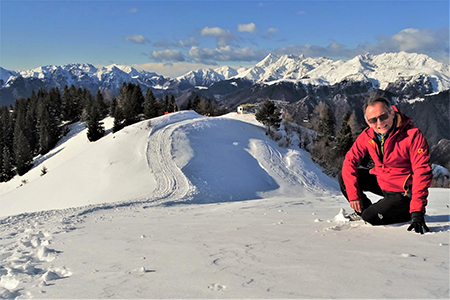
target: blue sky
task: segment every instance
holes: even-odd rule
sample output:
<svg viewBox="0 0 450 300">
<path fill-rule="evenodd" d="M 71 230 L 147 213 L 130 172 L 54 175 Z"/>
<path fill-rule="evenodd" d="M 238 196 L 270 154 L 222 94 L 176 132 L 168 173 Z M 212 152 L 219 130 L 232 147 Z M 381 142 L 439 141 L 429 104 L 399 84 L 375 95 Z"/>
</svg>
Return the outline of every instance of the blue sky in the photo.
<svg viewBox="0 0 450 300">
<path fill-rule="evenodd" d="M 10 1 L 0 0 L 1 18 L 1 40 L 0 67 L 11 70 L 22 70 L 47 65 L 61 65 L 71 63 L 90 63 L 96 65 L 124 64 L 167 76 L 177 76 L 194 69 L 227 65 L 235 67 L 253 65 L 270 53 L 304 55 L 310 57 L 324 56 L 334 59 L 350 59 L 359 54 L 405 51 L 426 54 L 439 61 L 448 63 L 449 43 L 449 1 L 191 1 Z"/>
</svg>

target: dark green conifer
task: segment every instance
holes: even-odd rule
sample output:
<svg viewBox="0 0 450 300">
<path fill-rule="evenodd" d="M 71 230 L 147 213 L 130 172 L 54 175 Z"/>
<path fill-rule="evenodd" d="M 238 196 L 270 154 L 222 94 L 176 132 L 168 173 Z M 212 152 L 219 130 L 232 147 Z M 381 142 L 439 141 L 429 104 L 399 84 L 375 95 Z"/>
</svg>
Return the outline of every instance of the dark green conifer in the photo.
<svg viewBox="0 0 450 300">
<path fill-rule="evenodd" d="M 271 126 L 277 130 L 279 128 L 281 121 L 281 114 L 278 110 L 275 104 L 271 100 L 267 99 L 262 105 L 258 112 L 255 114 L 256 120 L 267 126 L 268 133 L 270 134 L 271 130 Z"/>
<path fill-rule="evenodd" d="M 154 95 L 151 89 L 149 88 L 146 93 L 145 97 L 144 108 L 144 114 L 147 119 L 153 118 L 158 116 L 158 104 Z"/>
<path fill-rule="evenodd" d="M 10 151 L 8 147 L 3 147 L 1 163 L 0 176 L 0 182 L 4 182 L 8 181 L 12 178 L 14 177 L 14 172 L 13 168 L 12 159 Z"/>
<path fill-rule="evenodd" d="M 32 160 L 32 156 L 28 142 L 23 132 L 21 123 L 16 121 L 14 133 L 14 159 L 16 167 L 17 174 L 21 176 L 30 170 L 33 165 Z"/>
<path fill-rule="evenodd" d="M 101 110 L 100 105 L 100 103 L 96 101 L 92 106 L 89 115 L 87 135 L 88 139 L 92 142 L 96 141 L 102 137 L 104 136 L 105 130 L 103 125 L 102 118 L 100 111 Z"/>
</svg>

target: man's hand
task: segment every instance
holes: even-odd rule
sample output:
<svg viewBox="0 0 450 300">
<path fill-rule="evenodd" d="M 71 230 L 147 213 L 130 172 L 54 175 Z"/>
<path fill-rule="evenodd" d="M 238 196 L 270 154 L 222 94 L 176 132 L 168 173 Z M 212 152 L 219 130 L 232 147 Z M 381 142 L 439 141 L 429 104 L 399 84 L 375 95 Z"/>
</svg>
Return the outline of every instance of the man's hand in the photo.
<svg viewBox="0 0 450 300">
<path fill-rule="evenodd" d="M 411 220 L 412 222 L 408 229 L 406 230 L 411 231 L 413 228 L 416 233 L 424 234 L 423 228 L 426 232 L 430 231 L 426 224 L 425 225 L 424 214 L 423 212 L 412 212 L 411 215 Z"/>
<path fill-rule="evenodd" d="M 362 201 L 359 199 L 355 200 L 350 201 L 350 207 L 356 211 L 356 212 L 361 213 L 362 211 Z"/>
</svg>

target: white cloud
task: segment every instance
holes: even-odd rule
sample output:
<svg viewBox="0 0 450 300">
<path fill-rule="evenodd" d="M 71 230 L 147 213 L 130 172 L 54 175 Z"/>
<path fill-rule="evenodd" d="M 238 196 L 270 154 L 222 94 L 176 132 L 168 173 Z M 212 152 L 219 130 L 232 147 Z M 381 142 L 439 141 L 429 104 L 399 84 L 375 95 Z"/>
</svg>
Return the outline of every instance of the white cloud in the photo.
<svg viewBox="0 0 450 300">
<path fill-rule="evenodd" d="M 199 44 L 198 40 L 194 37 L 193 38 L 192 36 L 188 38 L 183 40 L 175 40 L 173 41 L 161 40 L 154 43 L 153 42 L 153 46 L 158 47 L 162 47 L 167 48 L 174 47 L 189 48 L 193 46 L 197 46 Z"/>
<path fill-rule="evenodd" d="M 448 63 L 449 59 L 449 29 L 434 30 L 430 29 L 421 29 L 407 28 L 389 37 L 380 37 L 376 43 L 367 43 L 359 45 L 355 48 L 351 49 L 340 43 L 334 42 L 326 46 L 320 46 L 307 44 L 280 48 L 273 51 L 276 54 L 291 54 L 298 55 L 303 54 L 308 57 L 321 57 L 321 56 L 333 58 L 352 58 L 357 55 L 368 53 L 375 55 L 387 52 L 397 52 L 404 51 L 425 54 L 438 60 L 443 62 Z"/>
<path fill-rule="evenodd" d="M 188 48 L 190 47 L 199 45 L 199 44 L 198 40 L 194 37 L 190 37 L 184 40 L 180 40 L 177 42 L 177 46 L 182 47 Z"/>
<path fill-rule="evenodd" d="M 262 59 L 268 53 L 264 50 L 255 50 L 248 47 L 240 48 L 232 48 L 229 46 L 214 49 L 206 48 L 192 47 L 189 52 L 189 56 L 193 59 L 198 62 L 207 62 L 212 64 L 217 61 L 257 61 Z"/>
<path fill-rule="evenodd" d="M 404 51 L 413 51 L 434 50 L 444 48 L 446 43 L 448 48 L 448 29 L 445 37 L 445 32 L 427 29 L 421 30 L 412 28 L 408 28 L 401 31 L 390 38 L 391 41 L 397 46 L 399 50 Z"/>
<path fill-rule="evenodd" d="M 162 60 L 171 61 L 175 61 L 179 62 L 185 60 L 184 55 L 180 52 L 182 51 L 171 49 L 163 49 L 165 50 L 153 51 L 152 53 L 152 57 L 157 61 L 164 61 Z"/>
<path fill-rule="evenodd" d="M 149 42 L 144 36 L 140 35 L 132 34 L 133 35 L 129 35 L 126 37 L 125 38 L 126 41 L 129 41 L 136 44 L 144 44 L 148 42 Z"/>
<path fill-rule="evenodd" d="M 275 28 L 272 27 L 267 29 L 265 35 L 263 36 L 262 37 L 266 39 L 273 38 L 276 34 L 277 32 L 278 34 L 278 30 L 279 29 Z"/>
<path fill-rule="evenodd" d="M 378 54 L 386 52 L 397 52 L 402 51 L 425 54 L 438 60 L 447 63 L 449 62 L 449 28 L 439 29 L 423 29 L 407 28 L 390 37 L 380 37 L 376 44 L 369 44 L 369 43 L 358 46 L 354 51 L 358 54 L 368 52 L 372 54 Z"/>
<path fill-rule="evenodd" d="M 250 23 L 248 24 L 239 24 L 238 27 L 238 31 L 241 32 L 256 33 L 257 31 L 256 25 L 254 23 Z"/>
<path fill-rule="evenodd" d="M 214 37 L 216 38 L 216 42 L 218 47 L 224 47 L 230 45 L 233 41 L 237 39 L 229 30 L 222 29 L 218 27 L 205 27 L 200 31 L 200 35 L 203 36 L 209 36 Z"/>
</svg>

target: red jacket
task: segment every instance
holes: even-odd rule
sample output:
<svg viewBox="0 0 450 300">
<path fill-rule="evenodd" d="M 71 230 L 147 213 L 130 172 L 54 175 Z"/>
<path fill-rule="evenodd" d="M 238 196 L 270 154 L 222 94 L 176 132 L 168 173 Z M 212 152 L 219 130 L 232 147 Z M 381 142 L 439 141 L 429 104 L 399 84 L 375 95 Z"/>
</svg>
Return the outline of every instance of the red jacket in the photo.
<svg viewBox="0 0 450 300">
<path fill-rule="evenodd" d="M 396 114 L 394 121 L 394 127 L 384 144 L 384 156 L 382 159 L 374 130 L 369 127 L 364 130 L 358 137 L 353 145 L 346 155 L 343 165 L 342 174 L 349 201 L 361 199 L 361 193 L 357 181 L 357 168 L 360 161 L 368 151 L 375 164 L 374 168 L 370 170 L 370 173 L 376 175 L 378 183 L 382 190 L 388 192 L 403 192 L 406 194 L 412 184 L 412 194 L 410 208 L 410 212 L 420 211 L 425 212 L 425 207 L 427 203 L 428 189 L 431 183 L 432 175 L 430 164 L 430 156 L 428 144 L 422 132 L 417 128 L 412 125 L 412 120 L 408 117 L 400 112 L 394 107 Z"/>
</svg>

